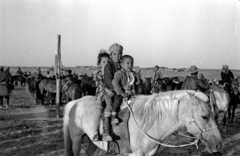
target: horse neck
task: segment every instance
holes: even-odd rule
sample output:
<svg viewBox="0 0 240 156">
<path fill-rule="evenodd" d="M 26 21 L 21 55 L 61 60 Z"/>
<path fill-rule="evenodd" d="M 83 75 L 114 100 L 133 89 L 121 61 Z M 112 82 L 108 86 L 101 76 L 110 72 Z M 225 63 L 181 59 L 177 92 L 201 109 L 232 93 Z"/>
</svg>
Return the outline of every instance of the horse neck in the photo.
<svg viewBox="0 0 240 156">
<path fill-rule="evenodd" d="M 175 132 L 183 126 L 183 122 L 181 121 L 168 121 L 164 123 L 161 123 L 161 125 L 156 126 L 156 130 L 157 129 L 159 133 L 158 134 L 157 139 L 162 140 L 163 140 L 173 133 Z"/>
<path fill-rule="evenodd" d="M 166 119 L 164 120 L 162 120 L 161 123 L 155 121 L 156 124 L 155 127 L 158 131 L 159 132 L 157 138 L 161 140 L 165 139 L 167 137 L 178 130 L 179 129 L 185 125 L 185 120 L 188 115 L 191 114 L 189 107 L 191 107 L 187 102 L 183 102 L 181 103 L 178 101 L 179 104 L 177 105 L 175 109 L 173 109 L 170 116 L 177 113 L 176 118 L 167 116 L 168 117 L 162 117 Z"/>
<path fill-rule="evenodd" d="M 223 110 L 227 109 L 228 105 L 230 101 L 230 98 L 228 93 L 223 89 L 219 90 L 221 89 L 214 89 L 214 90 L 213 94 L 216 101 L 215 102 L 219 110 Z"/>
</svg>

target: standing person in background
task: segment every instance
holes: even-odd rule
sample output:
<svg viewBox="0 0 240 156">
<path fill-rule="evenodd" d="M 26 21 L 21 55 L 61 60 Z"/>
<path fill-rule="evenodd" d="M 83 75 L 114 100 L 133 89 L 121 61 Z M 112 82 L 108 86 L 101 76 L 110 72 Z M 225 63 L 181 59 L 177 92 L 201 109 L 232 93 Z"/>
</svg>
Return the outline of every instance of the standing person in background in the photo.
<svg viewBox="0 0 240 156">
<path fill-rule="evenodd" d="M 11 76 L 10 69 L 10 67 L 7 67 L 5 71 L 7 74 Z"/>
<path fill-rule="evenodd" d="M 161 79 L 162 78 L 162 74 L 158 65 L 157 64 L 154 68 L 154 72 L 152 78 L 152 82 L 151 82 L 153 86 L 154 86 L 154 85 L 156 81 L 156 80 L 160 78 Z"/>
<path fill-rule="evenodd" d="M 142 82 L 143 81 L 140 68 L 139 67 L 136 71 L 136 76 L 138 80 L 138 82 Z"/>
<path fill-rule="evenodd" d="M 19 67 L 16 74 L 21 76 L 23 73 L 20 67 Z"/>
<path fill-rule="evenodd" d="M 39 67 L 38 66 L 37 71 L 38 74 L 43 74 L 41 72 L 41 68 Z"/>
<path fill-rule="evenodd" d="M 43 75 L 42 75 L 40 67 L 37 68 L 36 76 L 36 80 L 39 81 L 43 78 Z"/>
</svg>

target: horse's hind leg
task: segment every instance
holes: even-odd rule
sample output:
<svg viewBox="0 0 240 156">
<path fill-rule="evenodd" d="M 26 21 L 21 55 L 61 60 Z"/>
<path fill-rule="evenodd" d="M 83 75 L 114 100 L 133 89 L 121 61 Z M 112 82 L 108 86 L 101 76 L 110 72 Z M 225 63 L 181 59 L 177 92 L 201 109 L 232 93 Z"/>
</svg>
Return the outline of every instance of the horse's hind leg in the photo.
<svg viewBox="0 0 240 156">
<path fill-rule="evenodd" d="M 227 112 L 228 111 L 224 112 L 223 123 L 224 128 L 223 131 L 224 132 L 226 133 L 227 131 L 226 120 L 227 116 Z"/>
<path fill-rule="evenodd" d="M 5 97 L 7 101 L 7 108 L 9 105 L 9 101 L 10 97 L 8 96 Z"/>
<path fill-rule="evenodd" d="M 97 146 L 88 138 L 89 141 L 87 142 L 89 143 L 85 153 L 85 156 L 93 156 L 93 155 L 97 148 Z"/>
<path fill-rule="evenodd" d="M 70 138 L 72 138 L 72 149 L 74 156 L 80 156 L 81 145 L 83 137 L 82 136 L 84 135 L 73 135 L 75 136 Z"/>
</svg>

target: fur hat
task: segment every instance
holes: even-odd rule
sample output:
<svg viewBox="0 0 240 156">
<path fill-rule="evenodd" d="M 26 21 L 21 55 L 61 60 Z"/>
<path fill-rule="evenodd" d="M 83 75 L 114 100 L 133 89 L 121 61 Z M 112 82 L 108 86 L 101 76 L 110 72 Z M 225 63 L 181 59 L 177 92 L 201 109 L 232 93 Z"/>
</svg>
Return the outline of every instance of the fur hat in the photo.
<svg viewBox="0 0 240 156">
<path fill-rule="evenodd" d="M 222 69 L 226 69 L 226 71 L 229 67 L 227 65 L 223 65 Z"/>
<path fill-rule="evenodd" d="M 191 74 L 198 72 L 198 68 L 194 65 L 190 67 L 189 70 Z"/>
<path fill-rule="evenodd" d="M 110 55 L 113 51 L 118 51 L 122 52 L 123 51 L 123 47 L 119 44 L 117 43 L 115 43 L 109 47 L 109 51 Z"/>
<path fill-rule="evenodd" d="M 102 54 L 107 53 L 108 55 L 108 51 L 105 49 L 101 49 L 99 52 L 99 54 Z"/>
</svg>

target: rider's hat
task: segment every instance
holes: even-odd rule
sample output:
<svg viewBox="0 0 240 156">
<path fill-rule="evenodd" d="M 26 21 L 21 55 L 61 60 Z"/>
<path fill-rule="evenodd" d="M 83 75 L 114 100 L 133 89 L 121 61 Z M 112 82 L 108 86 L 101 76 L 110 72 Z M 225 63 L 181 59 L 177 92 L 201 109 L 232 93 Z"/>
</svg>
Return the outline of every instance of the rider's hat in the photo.
<svg viewBox="0 0 240 156">
<path fill-rule="evenodd" d="M 108 51 L 105 49 L 101 49 L 99 52 L 99 54 L 103 54 L 107 53 L 108 55 Z"/>
<path fill-rule="evenodd" d="M 159 68 L 159 66 L 157 65 L 153 68 Z"/>
<path fill-rule="evenodd" d="M 198 68 L 194 65 L 190 67 L 189 70 L 191 74 L 198 72 Z"/>
<path fill-rule="evenodd" d="M 223 65 L 222 69 L 224 70 L 225 68 L 227 71 L 228 67 L 227 65 Z"/>
<path fill-rule="evenodd" d="M 115 43 L 109 47 L 109 52 L 110 54 L 115 51 L 119 51 L 122 52 L 123 51 L 123 47 L 119 44 L 117 43 Z"/>
</svg>

